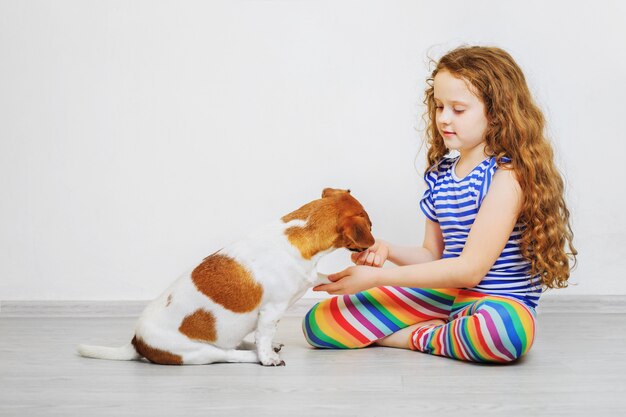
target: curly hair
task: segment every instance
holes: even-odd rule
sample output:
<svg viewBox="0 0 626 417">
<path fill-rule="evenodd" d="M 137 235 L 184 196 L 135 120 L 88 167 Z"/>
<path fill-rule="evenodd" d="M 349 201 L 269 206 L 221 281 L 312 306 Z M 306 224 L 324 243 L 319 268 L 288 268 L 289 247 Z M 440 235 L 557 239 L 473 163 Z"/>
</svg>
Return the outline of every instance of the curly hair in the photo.
<svg viewBox="0 0 626 417">
<path fill-rule="evenodd" d="M 570 214 L 565 202 L 563 180 L 554 163 L 553 149 L 544 133 L 545 119 L 532 97 L 521 69 L 510 55 L 499 47 L 463 46 L 450 51 L 439 60 L 427 81 L 424 103 L 428 107 L 424 116 L 426 120 L 427 172 L 435 168 L 442 158 L 449 152 L 436 125 L 436 105 L 434 99 L 434 77 L 443 70 L 469 83 L 470 90 L 484 103 L 488 125 L 485 135 L 487 156 L 495 156 L 498 165 L 507 165 L 515 172 L 523 194 L 523 203 L 518 221 L 524 226 L 520 244 L 522 256 L 530 262 L 532 275 L 540 274 L 543 289 L 567 287 L 570 274 L 570 258 L 572 262 L 571 268 L 575 267 L 577 251 L 572 244 L 573 234 L 569 218 Z M 504 164 L 503 157 L 511 158 L 511 163 Z"/>
</svg>

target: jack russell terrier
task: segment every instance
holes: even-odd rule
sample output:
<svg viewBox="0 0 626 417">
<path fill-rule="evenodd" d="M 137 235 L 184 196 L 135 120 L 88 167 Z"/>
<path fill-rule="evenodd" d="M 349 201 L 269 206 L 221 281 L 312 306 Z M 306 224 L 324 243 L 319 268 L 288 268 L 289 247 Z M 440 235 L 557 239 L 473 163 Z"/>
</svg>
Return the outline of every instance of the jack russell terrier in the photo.
<svg viewBox="0 0 626 417">
<path fill-rule="evenodd" d="M 143 357 L 154 363 L 171 365 L 204 364 L 219 362 L 239 362 L 260 363 L 266 366 L 285 365 L 278 354 L 281 346 L 272 344 L 278 322 L 287 309 L 311 287 L 329 282 L 325 275 L 318 274 L 316 268 L 321 257 L 339 248 L 360 252 L 374 244 L 369 217 L 362 206 L 348 191 L 325 188 L 320 199 L 314 200 L 253 234 L 226 247 L 207 257 L 190 272 L 183 275 L 160 296 L 146 307 L 139 319 L 132 341 L 123 347 L 115 348 L 81 345 L 77 346 L 79 354 L 86 357 L 116 360 L 137 360 Z M 255 346 L 242 340 L 254 330 Z"/>
</svg>

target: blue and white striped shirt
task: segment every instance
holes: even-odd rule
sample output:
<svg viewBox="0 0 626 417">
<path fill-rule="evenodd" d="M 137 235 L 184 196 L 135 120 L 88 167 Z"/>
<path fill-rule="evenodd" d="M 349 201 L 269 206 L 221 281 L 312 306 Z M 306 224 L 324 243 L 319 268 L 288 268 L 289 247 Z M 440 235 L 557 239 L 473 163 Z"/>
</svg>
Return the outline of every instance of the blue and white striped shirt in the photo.
<svg viewBox="0 0 626 417">
<path fill-rule="evenodd" d="M 490 186 L 497 167 L 496 158 L 492 157 L 484 160 L 465 177 L 461 179 L 455 175 L 455 168 L 459 157 L 444 157 L 434 169 L 426 173 L 424 178 L 428 186 L 420 202 L 420 206 L 425 215 L 431 220 L 439 223 L 444 239 L 444 247 L 443 258 L 458 257 L 462 252 L 477 214 Z M 539 275 L 534 276 L 530 275 L 531 266 L 529 261 L 522 257 L 519 244 L 524 225 L 518 222 L 515 226 L 503 251 L 487 274 L 478 285 L 469 290 L 489 294 L 513 297 L 520 300 L 533 307 L 537 306 L 541 292 L 541 281 Z M 503 162 L 510 162 L 508 158 Z"/>
</svg>

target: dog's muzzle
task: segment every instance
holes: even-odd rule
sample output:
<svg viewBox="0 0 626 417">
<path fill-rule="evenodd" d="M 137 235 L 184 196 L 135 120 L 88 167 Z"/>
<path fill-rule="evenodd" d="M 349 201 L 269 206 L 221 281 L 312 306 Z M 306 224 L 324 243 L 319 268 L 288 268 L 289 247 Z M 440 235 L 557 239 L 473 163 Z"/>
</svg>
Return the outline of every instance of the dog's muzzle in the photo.
<svg viewBox="0 0 626 417">
<path fill-rule="evenodd" d="M 368 249 L 369 248 L 347 248 L 349 251 L 357 253 L 360 253 Z"/>
</svg>

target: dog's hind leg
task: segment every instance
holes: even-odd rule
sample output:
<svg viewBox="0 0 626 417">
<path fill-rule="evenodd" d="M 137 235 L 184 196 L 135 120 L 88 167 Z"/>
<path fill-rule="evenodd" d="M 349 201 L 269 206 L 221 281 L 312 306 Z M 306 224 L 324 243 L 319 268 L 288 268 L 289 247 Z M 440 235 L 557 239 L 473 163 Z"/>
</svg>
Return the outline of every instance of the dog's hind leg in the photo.
<svg viewBox="0 0 626 417">
<path fill-rule="evenodd" d="M 199 344 L 200 346 L 196 350 L 187 352 L 183 356 L 183 360 L 184 364 L 189 364 L 198 365 L 224 362 L 233 363 L 259 363 L 257 352 L 253 350 L 221 349 L 211 345 L 203 344 Z"/>
</svg>

